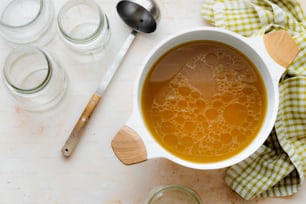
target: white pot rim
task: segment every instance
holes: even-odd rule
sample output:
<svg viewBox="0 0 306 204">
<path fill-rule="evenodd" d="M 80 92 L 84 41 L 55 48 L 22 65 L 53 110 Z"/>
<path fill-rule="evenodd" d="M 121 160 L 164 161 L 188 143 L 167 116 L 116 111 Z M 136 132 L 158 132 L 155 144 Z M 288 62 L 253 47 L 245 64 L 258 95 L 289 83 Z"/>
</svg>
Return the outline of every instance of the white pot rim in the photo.
<svg viewBox="0 0 306 204">
<path fill-rule="evenodd" d="M 262 145 L 269 135 L 276 119 L 279 101 L 278 97 L 279 95 L 277 83 L 284 69 L 275 63 L 265 50 L 262 38 L 253 39 L 248 39 L 236 33 L 224 29 L 212 27 L 201 27 L 186 30 L 174 35 L 170 36 L 166 39 L 160 42 L 148 55 L 143 64 L 137 77 L 133 95 L 134 99 L 133 113 L 127 123 L 127 125 L 136 131 L 143 140 L 147 150 L 147 154 L 148 159 L 159 157 L 163 157 L 184 166 L 197 169 L 216 169 L 228 167 L 241 161 L 252 155 Z M 159 145 L 159 144 L 150 133 L 146 126 L 142 117 L 141 106 L 141 94 L 143 81 L 154 62 L 168 50 L 180 44 L 196 40 L 206 40 L 219 41 L 235 48 L 245 54 L 256 66 L 263 78 L 267 93 L 267 113 L 261 129 L 252 143 L 239 153 L 227 159 L 217 162 L 201 163 L 197 163 L 184 160 L 172 154 Z M 267 69 L 271 66 L 278 67 L 272 70 Z"/>
</svg>

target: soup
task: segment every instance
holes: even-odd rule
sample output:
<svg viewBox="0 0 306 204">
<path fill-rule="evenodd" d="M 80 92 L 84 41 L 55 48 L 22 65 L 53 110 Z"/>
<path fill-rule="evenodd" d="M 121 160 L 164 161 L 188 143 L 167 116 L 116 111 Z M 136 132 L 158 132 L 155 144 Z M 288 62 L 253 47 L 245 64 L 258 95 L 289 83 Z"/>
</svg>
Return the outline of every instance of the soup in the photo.
<svg viewBox="0 0 306 204">
<path fill-rule="evenodd" d="M 210 41 L 193 41 L 178 46 L 165 53 L 151 68 L 144 81 L 141 97 L 142 112 L 146 125 L 157 142 L 169 152 L 182 159 L 194 162 L 217 162 L 228 158 L 238 153 L 248 146 L 257 135 L 264 120 L 267 102 L 264 84 L 260 75 L 251 61 L 236 49 L 221 43 Z"/>
</svg>

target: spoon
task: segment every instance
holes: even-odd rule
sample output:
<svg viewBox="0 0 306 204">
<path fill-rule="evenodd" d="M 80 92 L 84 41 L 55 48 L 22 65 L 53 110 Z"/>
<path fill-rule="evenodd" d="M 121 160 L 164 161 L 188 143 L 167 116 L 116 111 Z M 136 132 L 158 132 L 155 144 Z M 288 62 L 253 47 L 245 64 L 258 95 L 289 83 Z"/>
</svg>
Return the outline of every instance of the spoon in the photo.
<svg viewBox="0 0 306 204">
<path fill-rule="evenodd" d="M 152 0 L 122 0 L 117 3 L 116 9 L 119 15 L 125 23 L 133 29 L 125 41 L 110 67 L 108 69 L 104 77 L 101 81 L 95 93 L 93 94 L 83 112 L 79 118 L 72 131 L 70 135 L 62 148 L 62 152 L 65 157 L 70 157 L 79 142 L 81 137 L 81 133 L 93 113 L 101 98 L 108 86 L 127 52 L 129 48 L 133 42 L 138 32 L 150 33 L 155 31 L 160 17 L 160 12 L 158 7 L 156 3 Z"/>
</svg>

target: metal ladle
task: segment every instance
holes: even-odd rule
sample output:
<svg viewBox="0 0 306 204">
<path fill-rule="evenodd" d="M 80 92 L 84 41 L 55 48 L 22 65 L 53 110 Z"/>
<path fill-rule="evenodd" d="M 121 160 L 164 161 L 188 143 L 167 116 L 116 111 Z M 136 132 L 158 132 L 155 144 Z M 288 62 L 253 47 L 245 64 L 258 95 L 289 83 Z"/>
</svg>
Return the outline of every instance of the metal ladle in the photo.
<svg viewBox="0 0 306 204">
<path fill-rule="evenodd" d="M 65 144 L 62 148 L 62 152 L 65 157 L 69 157 L 73 152 L 75 148 L 79 142 L 81 137 L 81 131 L 83 130 L 95 109 L 106 89 L 117 70 L 121 62 L 135 38 L 136 34 L 139 32 L 150 33 L 155 31 L 160 17 L 160 12 L 158 7 L 156 3 L 152 0 L 122 0 L 117 3 L 116 9 L 119 15 L 126 24 L 127 24 L 134 29 L 132 31 L 122 46 L 120 50 L 116 56 L 113 62 L 107 71 L 106 74 L 100 83 L 96 91 L 92 96 L 84 110 L 73 129 L 70 135 Z"/>
</svg>

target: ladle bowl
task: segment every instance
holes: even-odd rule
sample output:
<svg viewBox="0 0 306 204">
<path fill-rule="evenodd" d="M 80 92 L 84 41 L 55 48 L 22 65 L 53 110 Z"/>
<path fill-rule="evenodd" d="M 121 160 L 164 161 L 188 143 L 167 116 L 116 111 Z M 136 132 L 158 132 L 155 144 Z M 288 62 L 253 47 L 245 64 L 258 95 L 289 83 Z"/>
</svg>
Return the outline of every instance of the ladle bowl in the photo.
<svg viewBox="0 0 306 204">
<path fill-rule="evenodd" d="M 160 18 L 160 12 L 158 8 L 158 7 L 154 1 L 142 0 L 121 0 L 123 1 L 119 1 L 116 8 L 119 15 L 125 23 L 131 27 L 135 30 L 139 32 L 150 33 L 155 31 L 157 26 L 157 24 Z"/>
</svg>

